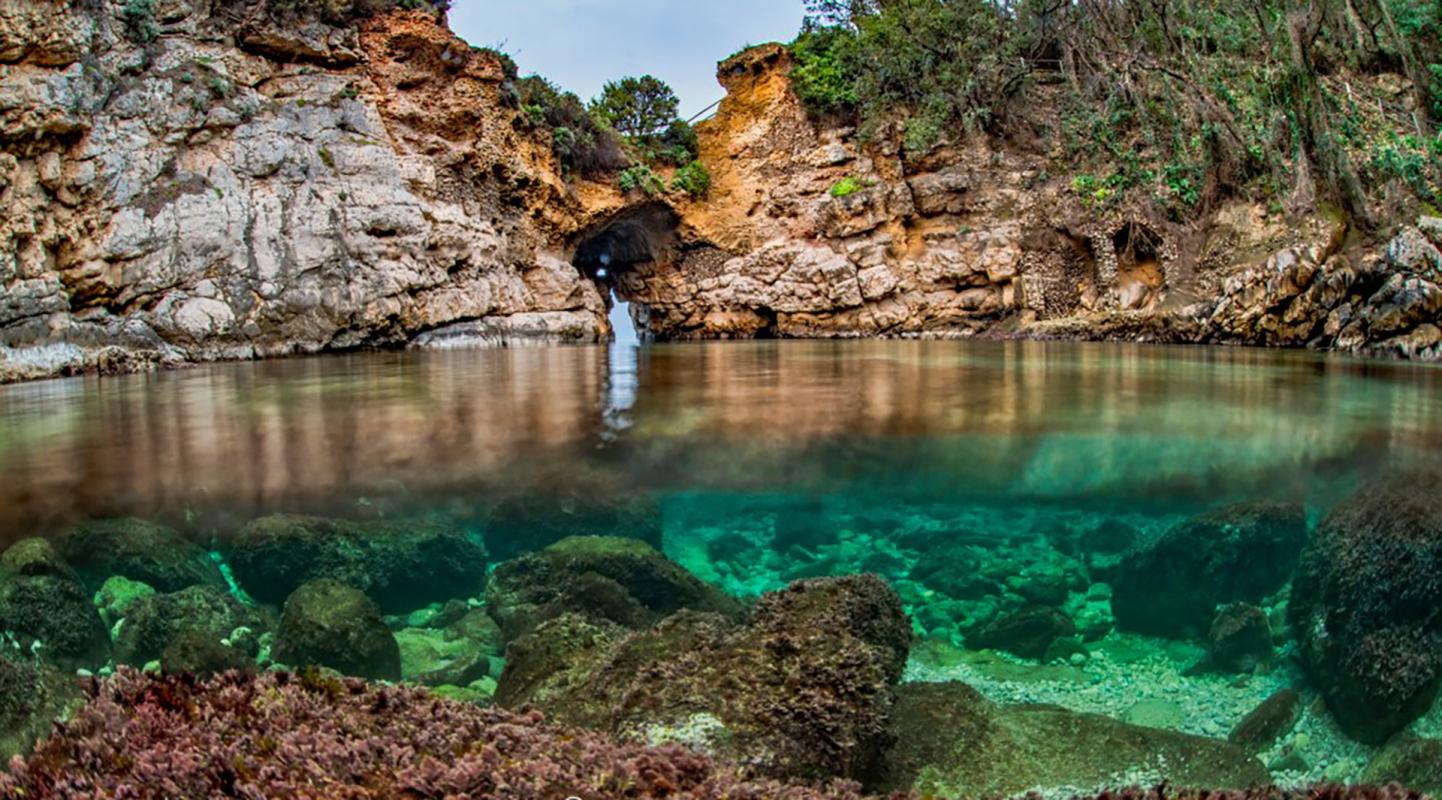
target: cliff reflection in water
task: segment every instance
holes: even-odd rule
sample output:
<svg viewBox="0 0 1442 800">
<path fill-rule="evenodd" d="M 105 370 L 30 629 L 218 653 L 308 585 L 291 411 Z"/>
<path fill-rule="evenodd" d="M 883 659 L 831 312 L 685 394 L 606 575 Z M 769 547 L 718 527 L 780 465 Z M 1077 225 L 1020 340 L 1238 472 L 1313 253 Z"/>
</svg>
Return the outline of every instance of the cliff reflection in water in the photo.
<svg viewBox="0 0 1442 800">
<path fill-rule="evenodd" d="M 476 503 L 521 481 L 564 481 L 567 470 L 604 472 L 608 481 L 638 489 L 882 493 L 895 500 L 983 500 L 1203 507 L 1229 497 L 1328 494 L 1367 471 L 1442 449 L 1437 369 L 1323 359 L 1307 353 L 1034 343 L 884 342 L 760 342 L 628 349 L 570 348 L 358 355 L 210 366 L 145 376 L 68 380 L 0 389 L 0 530 L 8 540 L 83 517 L 133 514 L 179 522 L 246 518 L 274 510 L 351 512 L 400 504 Z"/>
</svg>

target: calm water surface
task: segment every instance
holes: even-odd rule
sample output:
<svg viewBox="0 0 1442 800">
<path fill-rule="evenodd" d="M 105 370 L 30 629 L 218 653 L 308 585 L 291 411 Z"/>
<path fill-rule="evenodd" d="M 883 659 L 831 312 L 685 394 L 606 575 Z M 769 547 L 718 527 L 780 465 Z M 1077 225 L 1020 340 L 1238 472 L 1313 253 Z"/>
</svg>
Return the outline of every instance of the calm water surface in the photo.
<svg viewBox="0 0 1442 800">
<path fill-rule="evenodd" d="M 588 481 L 668 497 L 752 498 L 780 493 L 876 507 L 928 504 L 1104 510 L 1119 513 L 1181 513 L 1249 497 L 1296 498 L 1322 508 L 1373 471 L 1442 454 L 1442 372 L 1433 367 L 1326 358 L 1308 353 L 1051 343 L 863 342 L 761 342 L 636 348 L 572 348 L 369 354 L 221 365 L 121 378 L 65 380 L 0 388 L 0 535 L 10 541 L 91 516 L 140 515 L 199 530 L 275 511 L 340 513 L 413 510 L 454 502 L 479 504 L 523 481 Z"/>
</svg>

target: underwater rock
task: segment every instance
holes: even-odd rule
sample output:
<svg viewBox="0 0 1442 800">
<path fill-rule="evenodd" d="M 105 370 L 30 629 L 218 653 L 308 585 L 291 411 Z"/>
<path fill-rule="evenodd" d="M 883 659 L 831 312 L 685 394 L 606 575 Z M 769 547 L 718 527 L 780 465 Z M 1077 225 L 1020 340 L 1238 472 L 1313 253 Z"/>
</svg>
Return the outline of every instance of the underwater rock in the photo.
<svg viewBox="0 0 1442 800">
<path fill-rule="evenodd" d="M 1410 735 L 1403 735 L 1395 738 L 1372 760 L 1362 775 L 1362 781 L 1378 785 L 1396 783 L 1430 795 L 1442 795 L 1442 740 L 1422 738 Z"/>
<path fill-rule="evenodd" d="M 60 556 L 50 541 L 46 539 L 32 537 L 15 542 L 0 555 L 0 575 L 9 576 L 27 576 L 46 575 L 74 579 L 75 573 Z"/>
<path fill-rule="evenodd" d="M 242 794 L 265 798 L 458 797 L 548 800 L 575 795 L 589 798 L 674 799 L 862 800 L 859 788 L 846 784 L 815 786 L 743 779 L 736 764 L 718 764 L 690 750 L 619 743 L 610 737 L 566 729 L 544 722 L 539 714 L 516 714 L 443 698 L 423 689 L 378 686 L 312 674 L 228 674 L 201 679 L 145 675 L 126 668 L 93 689 L 87 704 L 38 747 L 34 755 L 0 774 L 0 797 L 151 797 L 163 793 L 165 797 L 210 798 Z M 236 713 L 237 709 L 258 709 L 268 713 Z M 165 721 L 161 724 L 134 724 L 132 720 Z"/>
<path fill-rule="evenodd" d="M 394 633 L 400 654 L 401 678 L 406 681 L 431 686 L 451 685 L 466 686 L 487 675 L 489 670 L 488 654 L 480 643 L 462 639 L 449 639 L 443 630 L 408 628 Z"/>
<path fill-rule="evenodd" d="M 1267 614 L 1259 607 L 1245 603 L 1231 603 L 1219 608 L 1208 632 L 1209 666 L 1218 670 L 1232 672 L 1251 672 L 1259 666 L 1271 662 L 1273 655 L 1272 634 Z"/>
<path fill-rule="evenodd" d="M 41 664 L 0 656 L 0 763 L 8 763 L 13 756 L 27 754 L 36 741 L 51 732 L 54 721 L 83 702 L 82 692 L 75 677 Z"/>
<path fill-rule="evenodd" d="M 141 599 L 157 595 L 156 590 L 147 584 L 119 576 L 113 576 L 104 582 L 93 598 L 93 602 L 107 626 L 113 626 L 116 621 L 126 616 Z"/>
<path fill-rule="evenodd" d="M 1228 740 L 1253 756 L 1268 749 L 1280 738 L 1290 732 L 1300 718 L 1302 711 L 1301 697 L 1293 690 L 1289 688 L 1280 690 L 1269 697 L 1239 722 L 1229 734 Z"/>
<path fill-rule="evenodd" d="M 43 574 L 0 578 L 0 629 L 16 636 L 21 646 L 39 654 L 44 661 L 69 670 L 81 668 L 95 669 L 105 664 L 110 658 L 110 639 L 106 628 L 91 600 L 91 596 L 78 581 L 65 577 Z"/>
<path fill-rule="evenodd" d="M 1442 675 L 1442 591 L 1442 501 L 1435 490 L 1440 478 L 1435 474 L 1396 474 L 1364 487 L 1329 512 L 1302 559 L 1288 606 L 1289 620 L 1298 641 L 1298 654 L 1346 734 L 1365 743 L 1380 743 L 1425 713 L 1434 701 Z"/>
<path fill-rule="evenodd" d="M 220 672 L 253 670 L 256 666 L 254 659 L 241 649 L 226 643 L 204 631 L 191 628 L 184 630 L 172 638 L 159 659 L 162 672 L 169 674 L 203 674 Z"/>
<path fill-rule="evenodd" d="M 161 592 L 175 592 L 193 585 L 203 585 L 224 589 L 226 584 L 221 572 L 206 550 L 170 528 L 135 518 L 91 520 L 69 528 L 57 535 L 57 548 L 62 556 L 77 572 L 89 591 L 94 592 L 110 577 L 117 575 L 148 584 Z"/>
<path fill-rule="evenodd" d="M 959 600 L 975 600 L 999 593 L 1001 587 L 996 579 L 983 573 L 981 560 L 972 545 L 962 541 L 944 540 L 928 547 L 924 544 L 917 545 L 927 555 L 916 562 L 910 570 L 909 577 L 933 590 Z"/>
<path fill-rule="evenodd" d="M 279 605 L 304 583 L 319 578 L 334 579 L 363 591 L 386 613 L 406 613 L 431 603 L 478 596 L 485 580 L 486 550 L 460 529 L 421 520 L 366 522 L 288 515 L 275 515 L 251 521 L 225 547 L 227 560 L 238 583 L 258 601 Z"/>
<path fill-rule="evenodd" d="M 1075 625 L 1069 616 L 1057 609 L 1043 606 L 1029 606 L 1018 611 L 1004 615 L 984 626 L 968 639 L 967 645 L 975 649 L 988 649 L 1001 650 L 1025 658 L 1043 659 L 1052 644 L 1059 638 L 1073 636 L 1076 632 Z"/>
<path fill-rule="evenodd" d="M 1294 569 L 1307 537 L 1306 512 L 1299 503 L 1257 502 L 1230 506 L 1193 518 L 1167 531 L 1157 540 L 1132 551 L 1123 558 L 1113 582 L 1113 610 L 1119 627 L 1139 633 L 1172 638 L 1198 637 L 1208 629 L 1218 605 L 1236 601 L 1257 602 L 1282 587 Z"/>
<path fill-rule="evenodd" d="M 587 536 L 566 538 L 537 553 L 525 555 L 497 566 L 486 588 L 486 608 L 496 620 L 506 640 L 515 639 L 545 621 L 570 612 L 632 628 L 644 628 L 683 608 L 716 613 L 732 618 L 740 618 L 743 607 L 724 592 L 700 580 L 641 540 L 618 537 Z"/>
<path fill-rule="evenodd" d="M 970 687 L 959 683 L 908 683 L 899 687 L 893 722 L 897 743 L 886 756 L 883 790 L 913 790 L 923 796 L 962 797 L 1012 796 L 1034 789 L 1066 787 L 1069 797 L 1079 791 L 1129 785 L 1139 781 L 1214 789 L 1262 786 L 1271 778 L 1260 762 L 1227 743 L 1165 730 L 1140 727 L 1097 715 L 1073 712 L 1053 706 L 1027 705 L 1003 706 L 994 704 Z"/>
<path fill-rule="evenodd" d="M 571 536 L 612 536 L 639 539 L 658 549 L 662 548 L 661 509 L 650 496 L 629 486 L 620 478 L 595 469 L 573 467 L 564 470 L 558 469 L 532 477 L 518 490 L 501 499 L 488 514 L 484 536 L 487 549 L 495 560 L 507 560 L 528 552 L 537 551 Z"/>
<path fill-rule="evenodd" d="M 217 642 L 228 637 L 237 628 L 246 627 L 256 630 L 269 630 L 273 625 L 259 611 L 243 605 L 229 594 L 212 587 L 196 585 L 174 593 L 143 595 L 133 600 L 124 613 L 115 638 L 115 663 L 139 666 L 160 659 L 177 639 L 188 633 L 197 633 Z"/>
<path fill-rule="evenodd" d="M 307 583 L 296 590 L 286 602 L 274 643 L 274 660 L 293 667 L 318 666 L 334 669 L 345 675 L 372 679 L 399 680 L 401 676 L 400 652 L 396 639 L 384 622 L 376 605 L 360 590 L 331 579 L 318 579 Z"/>
<path fill-rule="evenodd" d="M 606 621 L 592 622 L 572 614 L 547 622 L 511 645 L 495 700 L 504 707 L 535 706 L 555 721 L 651 742 L 685 740 L 689 745 L 767 776 L 868 778 L 874 773 L 891 738 L 888 726 L 893 687 L 899 681 L 909 650 L 911 629 L 895 593 L 874 575 L 801 581 L 761 598 L 748 624 L 740 626 L 718 615 L 683 610 L 645 631 L 628 631 Z"/>
<path fill-rule="evenodd" d="M 783 554 L 798 547 L 811 552 L 822 545 L 835 544 L 838 540 L 838 532 L 833 521 L 829 519 L 819 502 L 800 506 L 788 506 L 778 510 L 773 517 L 773 536 L 770 548 Z"/>
</svg>

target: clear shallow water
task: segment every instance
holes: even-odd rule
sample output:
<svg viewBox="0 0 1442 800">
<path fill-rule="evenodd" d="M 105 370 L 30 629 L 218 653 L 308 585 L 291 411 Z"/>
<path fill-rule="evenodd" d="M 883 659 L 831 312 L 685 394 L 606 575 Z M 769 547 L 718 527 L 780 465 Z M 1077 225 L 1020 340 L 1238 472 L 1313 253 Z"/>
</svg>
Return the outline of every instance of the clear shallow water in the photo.
<svg viewBox="0 0 1442 800">
<path fill-rule="evenodd" d="M 39 631 L 0 631 L 0 646 L 56 654 L 64 643 L 45 642 L 47 620 L 82 612 L 98 634 L 70 626 L 63 667 L 105 671 L 120 663 L 215 658 L 192 638 L 173 651 L 190 625 L 259 667 L 282 663 L 281 606 L 316 569 L 362 585 L 400 644 L 400 672 L 358 673 L 426 682 L 474 699 L 490 697 L 502 678 L 507 641 L 485 617 L 496 613 L 472 547 L 484 543 L 491 567 L 569 534 L 625 535 L 649 539 L 688 571 L 743 601 L 808 577 L 876 572 L 894 588 L 914 623 L 908 682 L 963 681 L 998 703 L 1042 703 L 1217 739 L 1283 687 L 1302 692 L 1300 720 L 1257 754 L 1274 779 L 1287 783 L 1357 779 L 1376 751 L 1341 734 L 1292 658 L 1296 645 L 1286 636 L 1286 575 L 1249 600 L 1270 622 L 1276 651 L 1259 665 L 1208 667 L 1207 617 L 1166 640 L 1119 630 L 1113 597 L 1122 551 L 1147 545 L 1187 518 L 1245 500 L 1301 503 L 1312 523 L 1365 480 L 1392 468 L 1435 464 L 1442 455 L 1442 370 L 1429 366 L 1355 361 L 1296 352 L 1028 342 L 753 342 L 716 344 L 364 354 L 212 366 L 124 378 L 68 380 L 0 388 L 0 543 L 51 538 L 78 575 L 14 558 L 34 573 L 0 578 L 0 610 Z M 6 609 L 5 589 L 55 573 L 84 586 L 78 602 L 25 619 Z M 1065 617 L 1061 648 L 993 644 L 1000 621 L 1039 608 Z M 134 586 L 106 581 L 119 574 L 135 579 L 230 593 L 244 608 L 133 599 Z M 76 537 L 73 525 L 134 516 L 178 530 L 190 549 L 127 526 Z M 1145 782 L 1171 777 L 1155 763 L 1107 764 L 1109 779 Z M 358 528 L 285 521 L 270 527 L 299 538 L 270 540 L 262 524 L 274 514 L 313 514 Z M 1442 734 L 1440 708 L 1412 726 L 1420 734 Z M 438 545 L 412 531 L 432 524 L 455 535 Z"/>
<path fill-rule="evenodd" d="M 788 493 L 839 498 L 873 507 L 914 503 L 1032 505 L 1156 514 L 1186 512 L 1245 497 L 1298 498 L 1323 506 L 1368 472 L 1442 454 L 1442 372 L 1434 367 L 1327 359 L 1306 353 L 1046 343 L 871 342 L 763 343 L 626 348 L 573 348 L 358 355 L 221 365 L 123 378 L 67 380 L 0 388 L 0 536 L 13 541 L 87 516 L 142 515 L 204 529 L 207 519 L 286 511 L 347 512 L 381 503 L 426 506 L 457 497 L 478 503 L 530 472 L 591 464 L 631 489 L 651 492 Z"/>
</svg>

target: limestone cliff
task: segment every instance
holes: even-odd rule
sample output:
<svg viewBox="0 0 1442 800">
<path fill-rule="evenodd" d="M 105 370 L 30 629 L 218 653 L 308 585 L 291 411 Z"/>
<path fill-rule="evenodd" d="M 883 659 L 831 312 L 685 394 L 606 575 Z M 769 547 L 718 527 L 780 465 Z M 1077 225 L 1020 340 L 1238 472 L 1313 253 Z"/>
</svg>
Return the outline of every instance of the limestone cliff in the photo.
<svg viewBox="0 0 1442 800">
<path fill-rule="evenodd" d="M 597 286 L 572 267 L 563 246 L 591 209 L 622 201 L 615 191 L 583 203 L 562 178 L 546 140 L 512 126 L 518 112 L 504 98 L 504 65 L 493 53 L 472 49 L 423 12 L 397 13 L 346 26 L 277 20 L 221 0 L 165 0 L 154 7 L 160 36 L 143 45 L 130 40 L 121 3 L 88 6 L 63 0 L 0 0 L 0 305 L 0 371 L 23 376 L 65 371 L 403 344 L 423 334 L 437 339 L 458 326 L 496 342 L 523 339 L 597 341 L 609 336 L 605 300 Z"/>
<path fill-rule="evenodd" d="M 1055 174 L 1057 155 L 1047 139 L 982 141 L 907 162 L 885 138 L 863 145 L 852 132 L 813 123 L 790 90 L 788 52 L 776 45 L 753 48 L 720 65 L 727 94 L 715 117 L 699 126 L 701 158 L 714 178 L 708 198 L 632 193 L 563 173 L 545 132 L 524 124 L 502 58 L 456 39 L 429 11 L 398 12 L 340 20 L 286 18 L 259 0 L 152 0 L 155 29 L 137 37 L 129 5 L 119 0 L 0 0 L 0 379 L 369 347 L 605 341 L 610 291 L 631 302 L 643 334 L 656 339 L 774 336 L 1028 336 L 1242 342 L 1438 357 L 1442 223 L 1425 219 L 1384 247 L 1361 240 L 1324 214 L 1294 220 L 1239 202 L 1187 224 L 1086 207 Z M 1044 118 L 1049 87 L 1038 85 L 1033 109 Z"/>
</svg>

